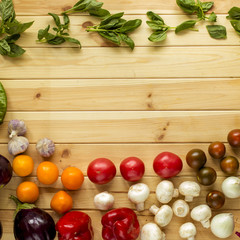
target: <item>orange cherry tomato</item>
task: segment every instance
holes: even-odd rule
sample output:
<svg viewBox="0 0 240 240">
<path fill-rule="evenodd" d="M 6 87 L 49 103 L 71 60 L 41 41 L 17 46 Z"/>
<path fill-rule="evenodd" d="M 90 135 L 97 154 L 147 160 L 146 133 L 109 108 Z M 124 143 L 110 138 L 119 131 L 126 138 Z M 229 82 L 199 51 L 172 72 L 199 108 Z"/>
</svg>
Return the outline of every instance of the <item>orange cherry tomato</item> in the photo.
<svg viewBox="0 0 240 240">
<path fill-rule="evenodd" d="M 73 202 L 72 198 L 69 194 L 64 191 L 58 191 L 53 197 L 50 204 L 51 208 L 58 213 L 61 214 L 65 213 L 71 210 L 72 208 Z"/>
<path fill-rule="evenodd" d="M 27 203 L 33 203 L 38 199 L 39 195 L 39 189 L 37 185 L 33 182 L 27 181 L 20 183 L 17 188 L 16 191 L 17 198 L 22 202 Z"/>
<path fill-rule="evenodd" d="M 37 169 L 37 177 L 40 182 L 44 184 L 48 185 L 52 184 L 57 181 L 59 175 L 59 171 L 56 165 L 53 163 L 49 161 L 45 161 L 41 163 L 40 163 Z"/>
<path fill-rule="evenodd" d="M 75 167 L 67 167 L 63 172 L 61 176 L 61 179 L 63 186 L 69 190 L 75 190 L 79 189 L 82 185 L 84 181 L 84 176 L 81 170 Z"/>
<path fill-rule="evenodd" d="M 24 177 L 30 175 L 32 172 L 34 167 L 34 163 L 32 158 L 30 156 L 26 155 L 19 155 L 14 158 L 12 165 L 14 172 L 19 176 Z"/>
</svg>

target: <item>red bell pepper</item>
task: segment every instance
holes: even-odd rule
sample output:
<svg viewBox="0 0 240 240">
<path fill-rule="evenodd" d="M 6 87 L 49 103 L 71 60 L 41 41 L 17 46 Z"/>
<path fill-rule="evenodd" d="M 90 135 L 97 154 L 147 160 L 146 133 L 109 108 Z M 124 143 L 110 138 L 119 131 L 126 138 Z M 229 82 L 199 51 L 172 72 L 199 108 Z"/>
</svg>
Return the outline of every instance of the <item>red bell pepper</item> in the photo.
<svg viewBox="0 0 240 240">
<path fill-rule="evenodd" d="M 101 222 L 103 226 L 102 231 L 102 238 L 105 240 L 134 240 L 138 238 L 140 231 L 140 226 L 136 215 L 134 211 L 128 208 L 119 208 L 110 211 L 105 214 L 102 218 Z"/>
<path fill-rule="evenodd" d="M 58 231 L 58 239 L 61 240 L 93 240 L 93 236 L 94 236 L 92 227 L 91 223 L 91 219 L 86 213 L 79 211 L 72 211 L 65 214 L 65 215 L 60 218 L 56 225 L 56 231 Z"/>
</svg>

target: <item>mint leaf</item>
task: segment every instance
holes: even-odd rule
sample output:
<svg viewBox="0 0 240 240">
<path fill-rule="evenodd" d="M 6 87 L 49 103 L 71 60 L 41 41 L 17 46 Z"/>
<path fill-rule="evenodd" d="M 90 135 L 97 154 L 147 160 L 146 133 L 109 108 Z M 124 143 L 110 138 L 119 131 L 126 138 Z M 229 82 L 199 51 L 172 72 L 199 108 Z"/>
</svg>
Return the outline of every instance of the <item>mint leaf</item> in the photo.
<svg viewBox="0 0 240 240">
<path fill-rule="evenodd" d="M 5 39 L 1 39 L 3 40 L 0 40 L 0 46 L 2 50 L 3 48 L 4 52 L 8 52 L 7 53 L 11 51 L 11 49 L 8 43 Z"/>
<path fill-rule="evenodd" d="M 194 27 L 197 21 L 193 20 L 190 20 L 186 21 L 177 26 L 175 30 L 175 33 L 179 33 L 181 31 L 192 28 L 193 27 Z"/>
<path fill-rule="evenodd" d="M 207 25 L 206 27 L 210 36 L 215 39 L 223 39 L 227 38 L 226 28 L 224 26 L 220 25 Z"/>
<path fill-rule="evenodd" d="M 9 35 L 22 33 L 24 32 L 29 28 L 32 26 L 33 22 L 34 21 L 26 23 L 21 23 L 19 22 L 15 19 L 14 21 L 10 22 L 9 21 L 6 25 L 6 33 L 11 34 Z"/>
<path fill-rule="evenodd" d="M 2 0 L 0 3 L 0 17 L 1 17 L 3 22 L 6 22 L 7 20 L 11 21 L 15 19 L 15 12 L 12 0 Z"/>
</svg>

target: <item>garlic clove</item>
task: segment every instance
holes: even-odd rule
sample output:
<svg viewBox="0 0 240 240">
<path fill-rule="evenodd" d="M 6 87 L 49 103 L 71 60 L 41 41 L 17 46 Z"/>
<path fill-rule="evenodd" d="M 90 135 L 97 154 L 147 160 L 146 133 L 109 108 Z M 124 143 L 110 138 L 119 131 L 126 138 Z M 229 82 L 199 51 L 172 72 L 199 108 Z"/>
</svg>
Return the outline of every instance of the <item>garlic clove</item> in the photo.
<svg viewBox="0 0 240 240">
<path fill-rule="evenodd" d="M 13 137 L 8 143 L 8 149 L 9 153 L 15 156 L 16 155 L 22 153 L 26 151 L 29 145 L 29 143 L 28 139 L 22 136 L 13 136 Z"/>
<path fill-rule="evenodd" d="M 26 131 L 27 131 L 26 126 L 24 122 L 24 121 L 16 119 L 12 119 L 14 120 L 9 121 L 8 125 L 8 129 L 9 137 L 12 138 L 14 136 L 21 136 L 25 135 Z"/>
<path fill-rule="evenodd" d="M 97 209 L 102 210 L 108 210 L 112 208 L 114 203 L 114 199 L 113 195 L 109 193 L 106 191 L 101 193 L 100 193 L 95 196 L 94 199 L 94 204 Z"/>
<path fill-rule="evenodd" d="M 42 138 L 44 139 L 41 139 L 37 142 L 36 147 L 37 150 L 42 157 L 47 157 L 45 158 L 52 156 L 54 153 L 55 149 L 55 145 L 53 141 L 47 138 Z"/>
</svg>

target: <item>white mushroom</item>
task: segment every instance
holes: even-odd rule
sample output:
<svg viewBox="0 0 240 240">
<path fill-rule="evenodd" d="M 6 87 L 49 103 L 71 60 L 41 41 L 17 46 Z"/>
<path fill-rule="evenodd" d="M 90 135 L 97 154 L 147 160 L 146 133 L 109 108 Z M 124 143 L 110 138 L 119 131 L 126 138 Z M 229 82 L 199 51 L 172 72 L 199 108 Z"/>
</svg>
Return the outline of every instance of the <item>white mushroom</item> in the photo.
<svg viewBox="0 0 240 240">
<path fill-rule="evenodd" d="M 185 201 L 187 202 L 191 202 L 193 201 L 193 197 L 196 197 L 200 195 L 200 187 L 198 183 L 191 181 L 185 181 L 180 184 L 179 189 L 180 194 L 184 195 L 185 197 Z"/>
<path fill-rule="evenodd" d="M 189 240 L 194 240 L 195 238 L 196 232 L 196 228 L 194 224 L 190 222 L 186 222 L 188 223 L 184 223 L 183 226 L 182 224 L 179 230 L 179 234 L 181 238 L 187 238 Z"/>
<path fill-rule="evenodd" d="M 210 221 L 209 219 L 211 218 L 212 214 L 211 210 L 209 206 L 205 204 L 202 204 L 192 209 L 191 213 L 191 217 L 193 220 L 201 222 L 202 226 L 205 228 L 209 228 L 210 226 Z"/>
<path fill-rule="evenodd" d="M 167 180 L 163 180 L 157 185 L 156 192 L 156 196 L 159 202 L 165 204 L 171 201 L 173 197 L 178 197 L 179 193 L 177 189 L 174 189 L 174 186 L 172 182 Z"/>
<path fill-rule="evenodd" d="M 128 197 L 130 201 L 136 204 L 136 210 L 139 211 L 143 211 L 144 209 L 144 203 L 149 196 L 150 192 L 150 190 L 148 186 L 146 184 L 142 183 L 138 183 L 131 186 L 128 192 Z"/>
<path fill-rule="evenodd" d="M 177 200 L 173 203 L 172 208 L 173 212 L 176 216 L 180 217 L 184 217 L 187 216 L 188 212 L 189 214 L 189 205 L 183 200 Z"/>
<path fill-rule="evenodd" d="M 161 227 L 163 227 L 167 226 L 170 222 L 172 218 L 173 214 L 172 208 L 171 207 L 167 205 L 162 205 L 159 209 L 156 205 L 152 205 L 149 210 L 149 211 L 155 215 L 154 221 Z"/>
<path fill-rule="evenodd" d="M 148 223 L 144 225 L 141 230 L 140 239 L 143 240 L 165 240 L 165 233 L 162 232 L 160 228 L 159 228 L 157 224 L 153 223 Z"/>
<path fill-rule="evenodd" d="M 107 210 L 111 209 L 114 203 L 114 199 L 113 195 L 109 194 L 106 190 L 105 192 L 100 193 L 95 196 L 94 199 L 94 204 L 97 209 L 102 210 Z"/>
</svg>

